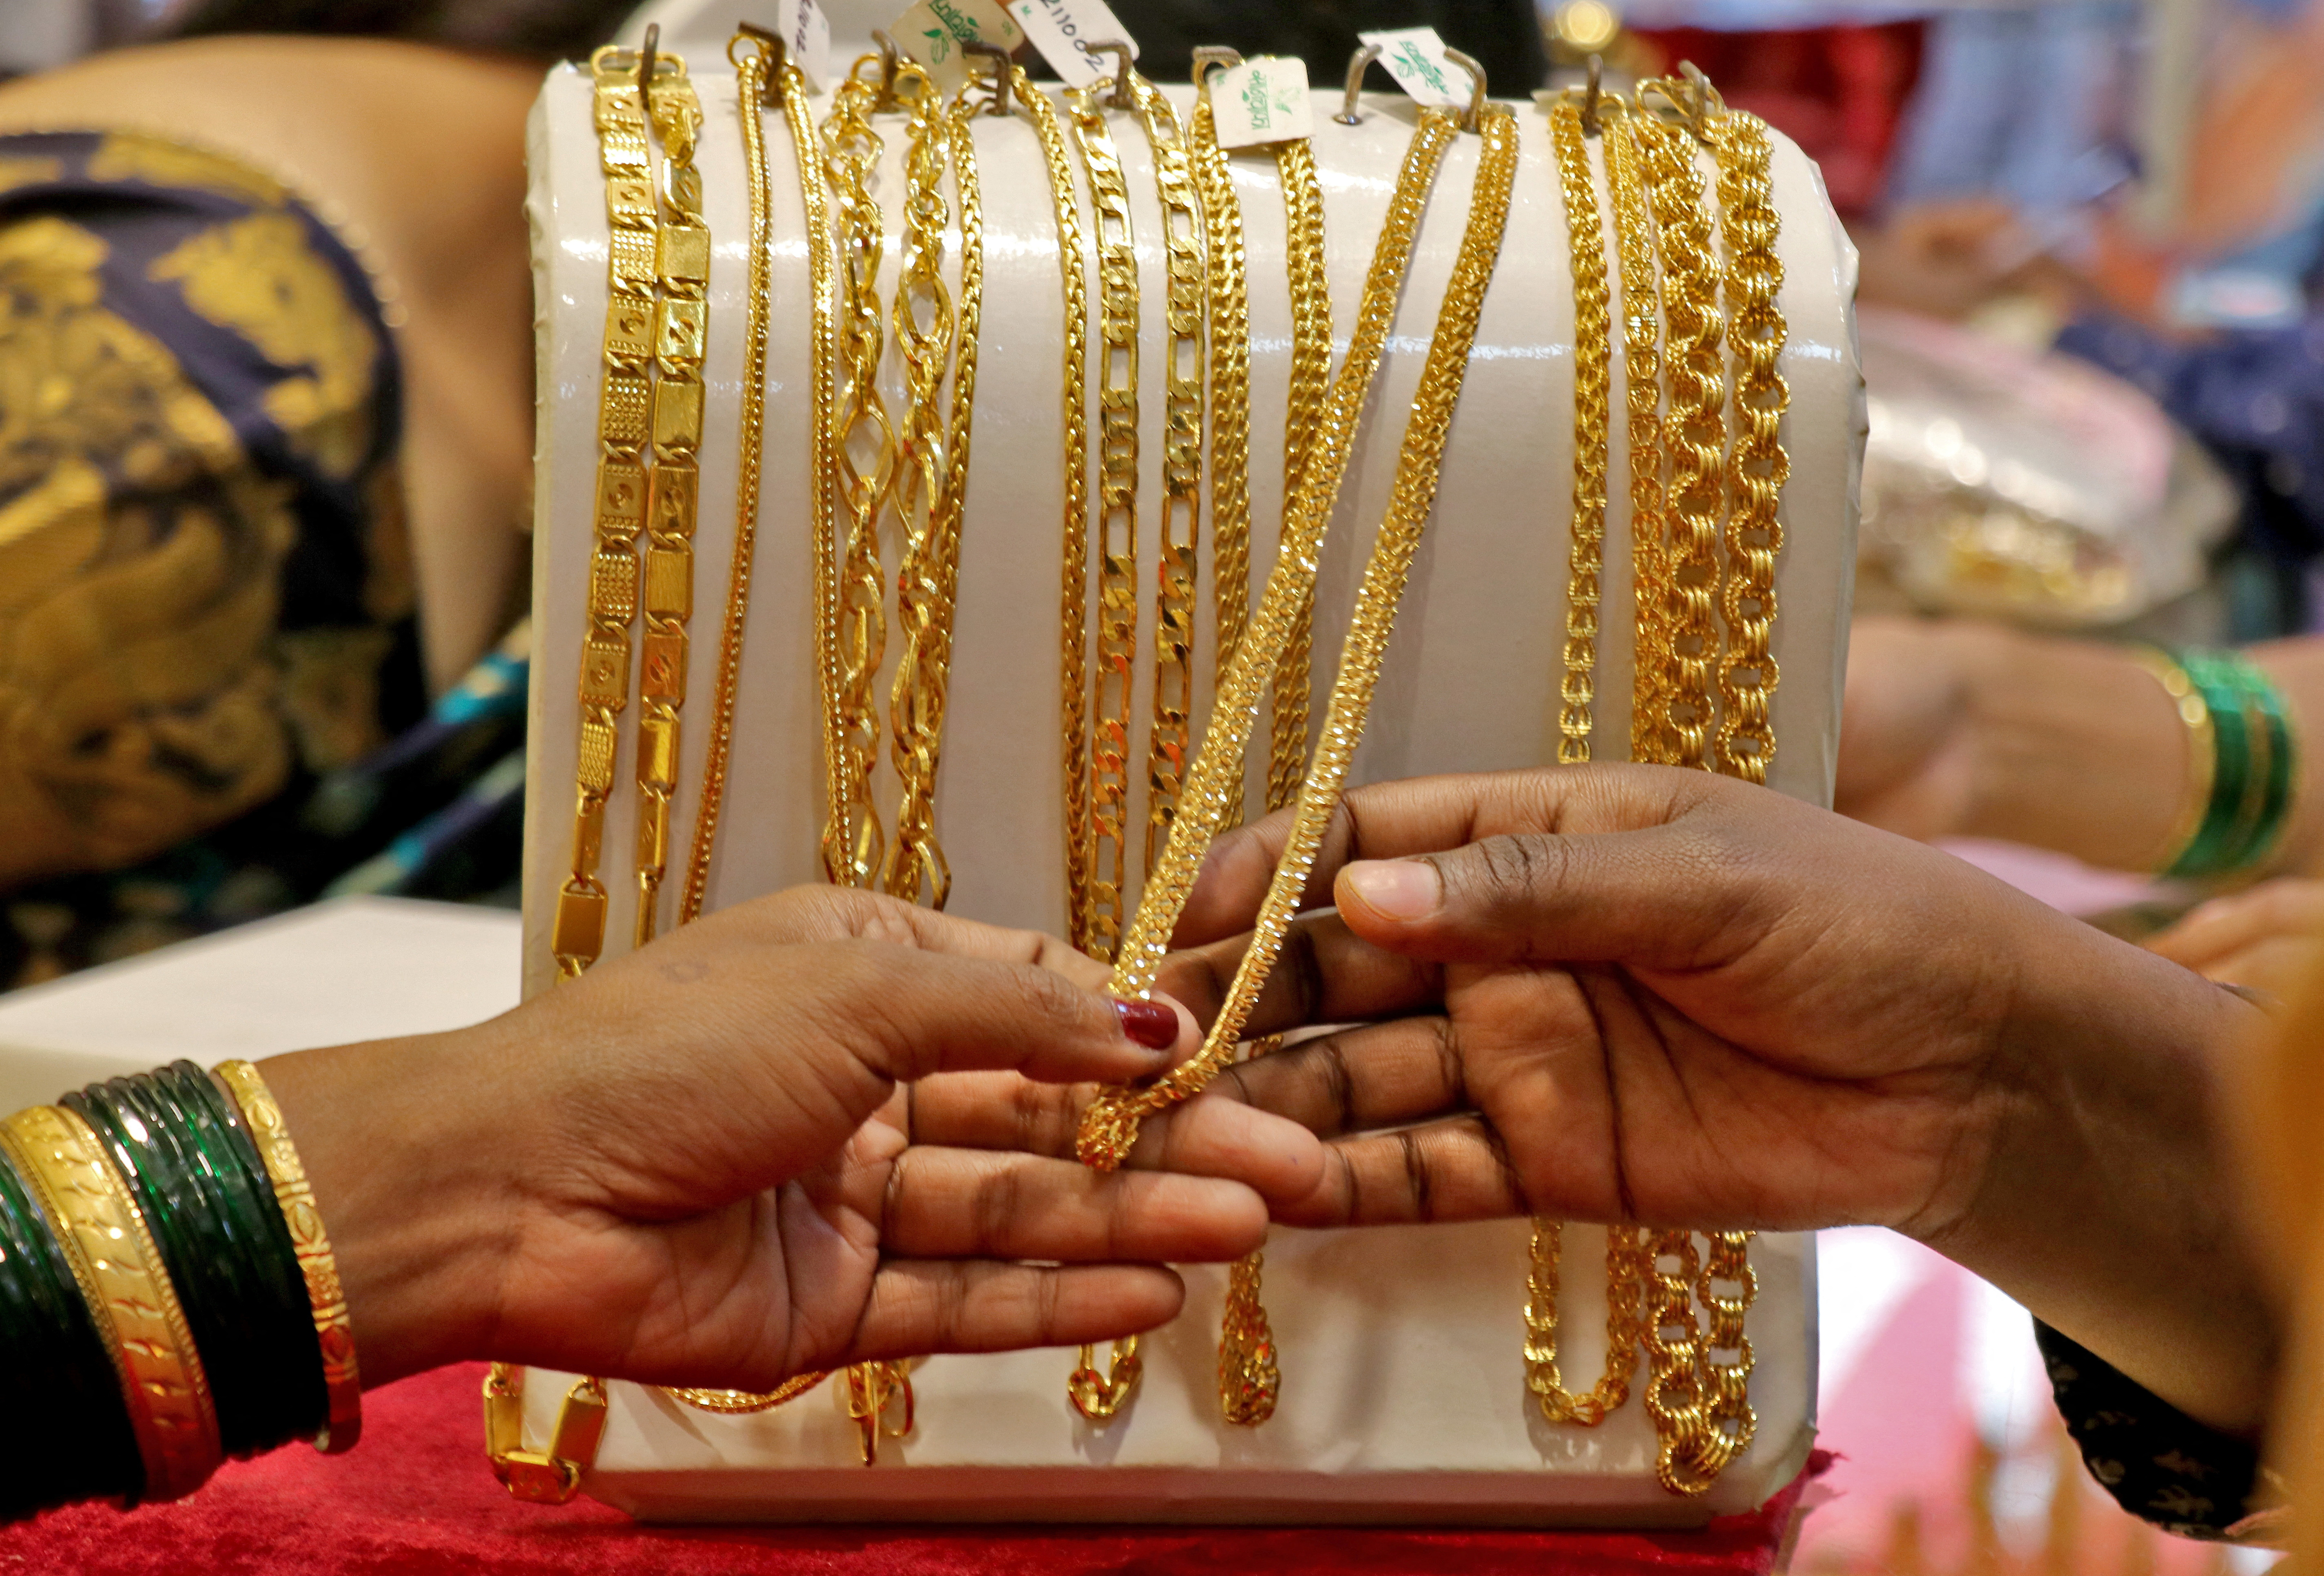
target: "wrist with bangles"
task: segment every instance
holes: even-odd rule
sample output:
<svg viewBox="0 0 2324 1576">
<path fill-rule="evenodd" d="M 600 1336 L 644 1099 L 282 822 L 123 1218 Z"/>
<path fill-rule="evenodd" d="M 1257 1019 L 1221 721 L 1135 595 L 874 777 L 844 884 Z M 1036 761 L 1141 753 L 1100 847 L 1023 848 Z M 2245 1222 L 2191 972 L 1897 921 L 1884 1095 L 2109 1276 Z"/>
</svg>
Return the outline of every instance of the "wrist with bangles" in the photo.
<svg viewBox="0 0 2324 1576">
<path fill-rule="evenodd" d="M 253 1065 L 231 1061 L 211 1074 L 183 1060 L 161 1070 L 105 1082 L 0 1120 L 0 1320 L 20 1353 L 0 1387 L 51 1433 L 5 1477 L 0 1516 L 14 1517 L 79 1499 L 104 1498 L 129 1504 L 180 1499 L 200 1487 L 226 1458 L 244 1459 L 301 1438 L 333 1454 L 353 1446 L 360 1430 L 360 1392 L 347 1315 L 330 1249 L 279 1109 Z"/>
<path fill-rule="evenodd" d="M 2189 771 L 2181 810 L 2153 868 L 2166 878 L 2214 881 L 2257 871 L 2275 851 L 2291 819 L 2299 779 L 2299 746 L 2283 696 L 2272 678 L 2250 660 L 2234 652 L 2136 647 L 2129 653 L 2161 682 L 2188 733 Z"/>
</svg>

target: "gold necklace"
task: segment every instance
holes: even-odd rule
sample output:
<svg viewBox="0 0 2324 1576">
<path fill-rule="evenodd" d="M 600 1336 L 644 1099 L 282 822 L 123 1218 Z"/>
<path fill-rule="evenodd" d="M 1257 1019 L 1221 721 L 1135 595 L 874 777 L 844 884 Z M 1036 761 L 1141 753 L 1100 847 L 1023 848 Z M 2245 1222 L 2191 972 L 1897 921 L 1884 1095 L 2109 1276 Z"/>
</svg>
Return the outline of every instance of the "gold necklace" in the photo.
<svg viewBox="0 0 2324 1576">
<path fill-rule="evenodd" d="M 1322 540 L 1340 490 L 1364 400 L 1380 357 L 1425 198 L 1456 127 L 1449 114 L 1429 109 L 1420 118 L 1378 242 L 1350 355 L 1334 384 L 1299 493 L 1296 514 L 1255 617 L 1213 705 L 1211 722 L 1162 870 L 1150 877 L 1109 988 L 1123 999 L 1146 995 L 1224 807 L 1223 779 L 1239 767 L 1263 680 L 1279 660 L 1295 607 L 1311 594 Z M 1104 1087 L 1083 1114 L 1075 1147 L 1085 1165 L 1113 1170 L 1127 1157 L 1142 1118 L 1192 1096 L 1231 1061 L 1259 983 L 1279 945 L 1298 891 L 1286 889 L 1285 871 L 1296 866 L 1309 806 L 1336 793 L 1325 751 L 1321 749 L 1302 796 L 1291 848 L 1260 911 L 1252 941 L 1200 1054 L 1148 1085 Z M 1361 671 L 1365 649 L 1351 630 L 1342 668 L 1349 683 Z M 1351 746 L 1353 740 L 1327 724 L 1324 743 L 1334 753 Z M 1416 401 L 1408 436 L 1429 428 L 1432 414 Z M 1392 534 L 1385 523 L 1375 547 L 1375 563 Z M 1438 335 L 1458 316 L 1450 296 Z M 1392 521 L 1409 496 L 1400 485 Z"/>
<path fill-rule="evenodd" d="M 630 630 L 638 602 L 637 539 L 643 524 L 647 484 L 645 457 L 650 404 L 659 218 L 635 55 L 608 47 L 593 55 L 593 117 L 598 140 L 609 226 L 608 299 L 598 430 L 599 445 L 587 621 L 580 662 L 576 804 L 569 871 L 558 895 L 551 943 L 561 979 L 578 977 L 602 953 L 609 895 L 597 875 L 618 739 L 616 718 L 627 704 L 631 651 Z"/>
<path fill-rule="evenodd" d="M 1573 473 L 1572 487 L 1568 597 L 1558 759 L 1562 765 L 1590 762 L 1607 480 L 1610 352 L 1607 270 L 1601 227 L 1580 107 L 1562 101 L 1550 109 L 1552 149 L 1563 198 L 1574 309 Z"/>
<path fill-rule="evenodd" d="M 1623 318 L 1628 484 L 1635 618 L 1630 759 L 1638 762 L 1668 763 L 1667 697 L 1674 681 L 1669 628 L 1670 584 L 1662 469 L 1660 334 L 1656 249 L 1634 142 L 1625 132 L 1601 137 L 1619 262 Z M 1608 96 L 1600 99 L 1601 112 L 1620 109 L 1620 102 Z"/>
<path fill-rule="evenodd" d="M 1559 1368 L 1557 1346 L 1562 1223 L 1538 1216 L 1533 1222 L 1529 1257 L 1528 1295 L 1525 1309 L 1527 1384 L 1546 1422 L 1595 1427 L 1626 1402 L 1638 1359 L 1646 1271 L 1637 1227 L 1608 1226 L 1606 1354 L 1602 1375 L 1589 1392 L 1577 1396 L 1564 1389 Z"/>
<path fill-rule="evenodd" d="M 1286 539 L 1303 476 L 1318 435 L 1331 383 L 1332 308 L 1323 257 L 1323 204 L 1310 143 L 1299 141 L 1276 144 L 1275 158 L 1286 203 L 1287 269 L 1292 319 L 1292 344 L 1286 421 L 1283 532 Z M 1273 677 L 1267 802 L 1268 810 L 1281 809 L 1296 800 L 1307 762 L 1311 688 L 1313 615 L 1312 585 L 1294 614 L 1287 641 Z M 1235 816 L 1240 819 L 1240 778 Z"/>
</svg>

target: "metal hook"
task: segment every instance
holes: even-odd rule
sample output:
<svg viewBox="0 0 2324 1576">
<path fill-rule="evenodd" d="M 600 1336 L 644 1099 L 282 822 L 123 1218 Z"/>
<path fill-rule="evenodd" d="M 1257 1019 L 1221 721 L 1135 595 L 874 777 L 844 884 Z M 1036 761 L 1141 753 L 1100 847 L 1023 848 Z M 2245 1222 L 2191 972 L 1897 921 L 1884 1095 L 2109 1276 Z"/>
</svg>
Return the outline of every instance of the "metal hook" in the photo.
<svg viewBox="0 0 2324 1576">
<path fill-rule="evenodd" d="M 1372 62 L 1379 59 L 1382 51 L 1379 45 L 1365 43 L 1351 56 L 1345 78 L 1342 111 L 1333 118 L 1340 124 L 1351 126 L 1360 124 L 1362 117 L 1357 109 L 1364 74 Z"/>
<path fill-rule="evenodd" d="M 1244 60 L 1238 50 L 1216 46 L 1206 46 L 1194 50 L 1192 57 L 1192 81 L 1199 88 L 1204 86 L 1208 69 L 1213 67 L 1231 69 L 1242 64 Z"/>
<path fill-rule="evenodd" d="M 900 55 L 898 46 L 884 31 L 874 29 L 870 35 L 880 50 L 881 76 L 878 104 L 883 109 L 894 106 L 896 103 L 895 87 L 900 69 Z"/>
<path fill-rule="evenodd" d="M 1480 132 L 1482 110 L 1489 96 L 1486 73 L 1480 62 L 1461 51 L 1448 46 L 1443 51 L 1445 59 L 1460 67 L 1471 76 L 1472 84 L 1471 103 L 1461 122 L 1461 129 L 1473 134 Z"/>
<path fill-rule="evenodd" d="M 648 89 L 656 67 L 660 30 L 658 23 L 648 23 L 639 57 L 638 83 L 641 94 Z"/>
<path fill-rule="evenodd" d="M 782 38 L 767 29 L 746 21 L 738 23 L 736 34 L 728 41 L 727 57 L 739 71 L 744 61 L 737 56 L 737 46 L 747 37 L 760 44 L 759 57 L 767 63 L 763 85 L 763 103 L 769 106 L 779 106 L 782 101 L 781 78 L 787 64 L 787 45 Z"/>
<path fill-rule="evenodd" d="M 1130 86 L 1130 78 L 1134 65 L 1134 55 L 1130 45 L 1124 41 L 1089 42 L 1083 47 L 1085 53 L 1093 56 L 1104 53 L 1113 54 L 1117 61 L 1111 95 L 1107 101 L 1107 107 L 1128 110 L 1136 107 L 1136 99 Z"/>
<path fill-rule="evenodd" d="M 1602 131 L 1599 112 L 1601 100 L 1602 57 L 1594 53 L 1588 57 L 1586 84 L 1579 115 L 1587 133 L 1597 134 Z"/>
<path fill-rule="evenodd" d="M 1010 116 L 1010 84 L 1013 59 L 1010 50 L 985 41 L 974 40 L 962 41 L 961 47 L 964 59 L 989 59 L 993 64 L 993 98 L 988 114 L 1005 118 Z"/>
</svg>

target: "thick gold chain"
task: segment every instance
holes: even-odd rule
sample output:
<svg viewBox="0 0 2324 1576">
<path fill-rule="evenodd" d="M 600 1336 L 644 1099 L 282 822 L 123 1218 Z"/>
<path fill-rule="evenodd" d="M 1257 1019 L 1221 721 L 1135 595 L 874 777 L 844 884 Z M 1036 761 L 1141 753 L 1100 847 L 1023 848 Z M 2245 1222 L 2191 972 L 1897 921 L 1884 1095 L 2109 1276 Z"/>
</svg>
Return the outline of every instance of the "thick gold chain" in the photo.
<svg viewBox="0 0 2324 1576">
<path fill-rule="evenodd" d="M 1068 93 L 1065 101 L 1074 138 L 1087 179 L 1094 217 L 1099 281 L 1099 500 L 1097 516 L 1099 584 L 1091 761 L 1092 862 L 1085 950 L 1102 961 L 1111 961 L 1120 944 L 1127 899 L 1126 832 L 1130 790 L 1130 706 L 1137 658 L 1139 284 L 1126 180 L 1103 111 L 1103 86 Z"/>
<path fill-rule="evenodd" d="M 1076 1151 L 1086 1165 L 1112 1170 L 1128 1156 L 1142 1118 L 1194 1095 L 1232 1058 L 1249 1012 L 1280 947 L 1358 740 L 1406 570 L 1433 501 L 1443 443 L 1465 370 L 1481 296 L 1496 259 L 1515 158 L 1515 122 L 1498 111 L 1484 122 L 1485 148 L 1466 231 L 1407 425 L 1390 508 L 1375 540 L 1319 743 L 1303 788 L 1286 848 L 1254 926 L 1254 935 L 1199 1055 L 1147 1086 L 1103 1088 L 1081 1119 Z M 1218 762 L 1235 765 L 1256 704 L 1259 677 L 1278 660 L 1292 607 L 1311 590 L 1324 522 L 1336 502 L 1360 407 L 1393 315 L 1393 301 L 1426 195 L 1453 129 L 1450 116 L 1432 110 L 1423 115 L 1384 225 L 1350 358 L 1336 382 L 1302 488 L 1298 515 L 1220 700 L 1188 795 L 1191 805 L 1160 874 L 1150 880 L 1111 987 L 1118 996 L 1144 995 L 1223 807 Z"/>
<path fill-rule="evenodd" d="M 919 67 L 905 63 L 890 88 L 908 108 L 901 276 L 892 307 L 892 327 L 906 368 L 907 401 L 898 431 L 898 462 L 890 498 L 905 535 L 898 576 L 897 626 L 905 643 L 890 691 L 890 755 L 902 788 L 881 879 L 889 894 L 943 908 L 948 897 L 951 878 L 932 823 L 948 684 L 954 602 L 951 586 L 967 470 L 954 438 L 966 438 L 976 371 L 972 336 L 965 336 L 943 277 L 944 232 L 950 216 L 941 190 L 947 152 L 956 144 L 941 92 Z M 981 277 L 981 241 L 974 259 L 964 254 L 964 309 L 970 280 Z M 948 366 L 955 371 L 951 423 L 944 419 L 944 382 Z M 964 203 L 964 240 L 973 233 Z M 968 346 L 955 368 L 955 346 Z"/>
<path fill-rule="evenodd" d="M 1277 143 L 1274 152 L 1286 204 L 1287 274 L 1291 309 L 1292 341 L 1286 424 L 1283 538 L 1287 539 L 1291 518 L 1331 389 L 1332 308 L 1324 261 L 1323 205 L 1312 149 L 1306 141 Z M 1269 753 L 1266 803 L 1269 811 L 1285 807 L 1296 799 L 1307 762 L 1312 683 L 1313 610 L 1312 585 L 1296 611 L 1272 685 Z M 1240 820 L 1240 779 L 1235 817 Z"/>
<path fill-rule="evenodd" d="M 871 790 L 881 744 L 875 687 L 885 650 L 886 625 L 878 529 L 898 465 L 895 437 L 877 382 L 884 339 L 877 281 L 884 243 L 882 214 L 869 185 L 884 147 L 870 121 L 883 91 L 880 57 L 868 55 L 856 62 L 835 93 L 822 132 L 825 170 L 835 204 L 839 274 L 838 381 L 830 443 L 846 526 L 835 585 L 819 589 L 818 604 L 837 655 L 836 693 L 825 715 L 826 760 L 834 765 L 827 794 L 837 808 L 825 825 L 821 851 L 826 876 L 837 885 L 873 887 L 884 862 L 884 835 Z"/>
<path fill-rule="evenodd" d="M 1724 297 L 1734 381 L 1733 409 L 1737 432 L 1729 464 L 1728 576 L 1721 592 L 1728 645 L 1719 671 L 1722 712 L 1716 746 L 1721 771 L 1764 784 L 1776 748 L 1768 705 L 1780 676 L 1769 646 L 1776 613 L 1775 565 L 1784 542 L 1778 505 L 1790 465 L 1779 434 L 1790 392 L 1778 365 L 1788 329 L 1777 301 L 1784 273 L 1775 249 L 1781 229 L 1771 183 L 1772 150 L 1765 124 L 1754 115 L 1720 109 L 1708 119 L 1708 134 L 1717 157 L 1722 238 L 1727 258 Z"/>
<path fill-rule="evenodd" d="M 1206 217 L 1194 176 L 1184 129 L 1169 99 L 1143 76 L 1131 76 L 1131 91 L 1149 145 L 1164 222 L 1167 290 L 1164 315 L 1168 341 L 1165 368 L 1163 504 L 1156 531 L 1158 563 L 1154 642 L 1155 676 L 1147 751 L 1148 807 L 1143 868 L 1152 870 L 1169 834 L 1185 779 L 1191 723 L 1196 587 L 1204 445 Z"/>
<path fill-rule="evenodd" d="M 1606 507 L 1611 354 L 1607 268 L 1601 226 L 1580 108 L 1563 101 L 1550 108 L 1552 144 L 1564 204 L 1574 311 L 1573 444 L 1566 631 L 1561 697 L 1559 762 L 1580 765 L 1591 761 L 1600 594 Z"/>
<path fill-rule="evenodd" d="M 1660 318 L 1655 235 L 1646 201 L 1635 143 L 1625 132 L 1601 137 L 1619 263 L 1623 317 L 1626 426 L 1635 619 L 1630 758 L 1637 762 L 1665 763 L 1669 760 L 1667 714 L 1674 673 L 1669 622 L 1671 595 L 1661 434 Z M 1610 97 L 1600 100 L 1601 114 L 1616 107 Z"/>
<path fill-rule="evenodd" d="M 658 933 L 660 889 L 668 863 L 671 800 L 677 786 L 689 654 L 688 624 L 692 607 L 693 539 L 697 523 L 711 235 L 703 216 L 701 180 L 692 161 L 703 117 L 698 98 L 679 61 L 676 72 L 657 71 L 645 88 L 647 108 L 664 153 L 659 186 L 663 212 L 657 237 L 658 300 L 656 303 L 650 431 L 652 465 L 648 480 L 640 677 L 641 705 L 634 776 L 639 797 L 634 853 L 637 897 L 633 942 L 641 947 Z"/>
<path fill-rule="evenodd" d="M 568 873 L 559 891 L 550 941 L 561 979 L 577 977 L 602 954 L 609 896 L 599 877 L 605 810 L 614 775 L 619 714 L 626 707 L 632 652 L 630 631 L 638 603 L 637 539 L 643 526 L 647 484 L 645 455 L 651 394 L 649 367 L 653 347 L 658 203 L 654 193 L 644 107 L 634 54 L 608 47 L 593 56 L 593 119 L 598 140 L 609 226 L 608 302 L 604 344 L 594 522 L 595 540 L 580 669 L 576 816 Z"/>
<path fill-rule="evenodd" d="M 1088 668 L 1088 581 L 1089 476 L 1086 380 L 1088 313 L 1083 226 L 1063 128 L 1048 97 L 1034 88 L 1022 68 L 1011 68 L 1011 86 L 1039 141 L 1047 173 L 1060 268 L 1063 355 L 1061 412 L 1063 436 L 1060 609 L 1060 706 L 1068 903 L 1068 938 L 1077 950 L 1088 951 L 1093 854 L 1091 801 L 1090 696 Z"/>
<path fill-rule="evenodd" d="M 1724 504 L 1724 379 L 1720 354 L 1721 326 L 1711 222 L 1704 213 L 1702 185 L 1685 134 L 1644 110 L 1623 116 L 1620 124 L 1637 150 L 1657 234 L 1668 399 L 1662 447 L 1671 467 L 1668 496 L 1669 632 L 1674 672 L 1667 701 L 1666 757 L 1674 764 L 1708 769 L 1713 670 L 1719 659 L 1720 634 L 1715 613 Z"/>
<path fill-rule="evenodd" d="M 1578 1396 L 1564 1388 L 1558 1361 L 1558 1307 L 1563 1226 L 1556 1221 L 1537 1217 L 1533 1223 L 1529 1258 L 1528 1295 L 1525 1309 L 1527 1384 L 1546 1422 L 1595 1427 L 1626 1402 L 1639 1357 L 1646 1267 L 1637 1227 L 1617 1224 L 1607 1228 L 1606 1359 L 1601 1375 L 1591 1390 Z"/>
</svg>

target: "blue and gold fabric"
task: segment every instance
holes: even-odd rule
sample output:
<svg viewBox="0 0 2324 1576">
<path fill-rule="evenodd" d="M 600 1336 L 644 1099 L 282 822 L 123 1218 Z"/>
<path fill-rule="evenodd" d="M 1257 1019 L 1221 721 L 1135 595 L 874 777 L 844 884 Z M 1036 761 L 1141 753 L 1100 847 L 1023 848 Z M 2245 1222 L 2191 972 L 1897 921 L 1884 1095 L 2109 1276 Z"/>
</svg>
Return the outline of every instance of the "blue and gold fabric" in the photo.
<svg viewBox="0 0 2324 1576">
<path fill-rule="evenodd" d="M 115 132 L 0 135 L 0 989 L 305 900 L 466 788 L 465 780 L 426 784 L 418 805 L 376 792 L 365 818 L 316 818 L 316 785 L 356 770 L 424 716 L 412 584 L 396 472 L 401 403 L 397 355 L 377 288 L 351 248 L 278 180 L 213 153 L 152 136 Z M 474 764 L 479 771 L 506 752 L 504 737 Z"/>
</svg>

